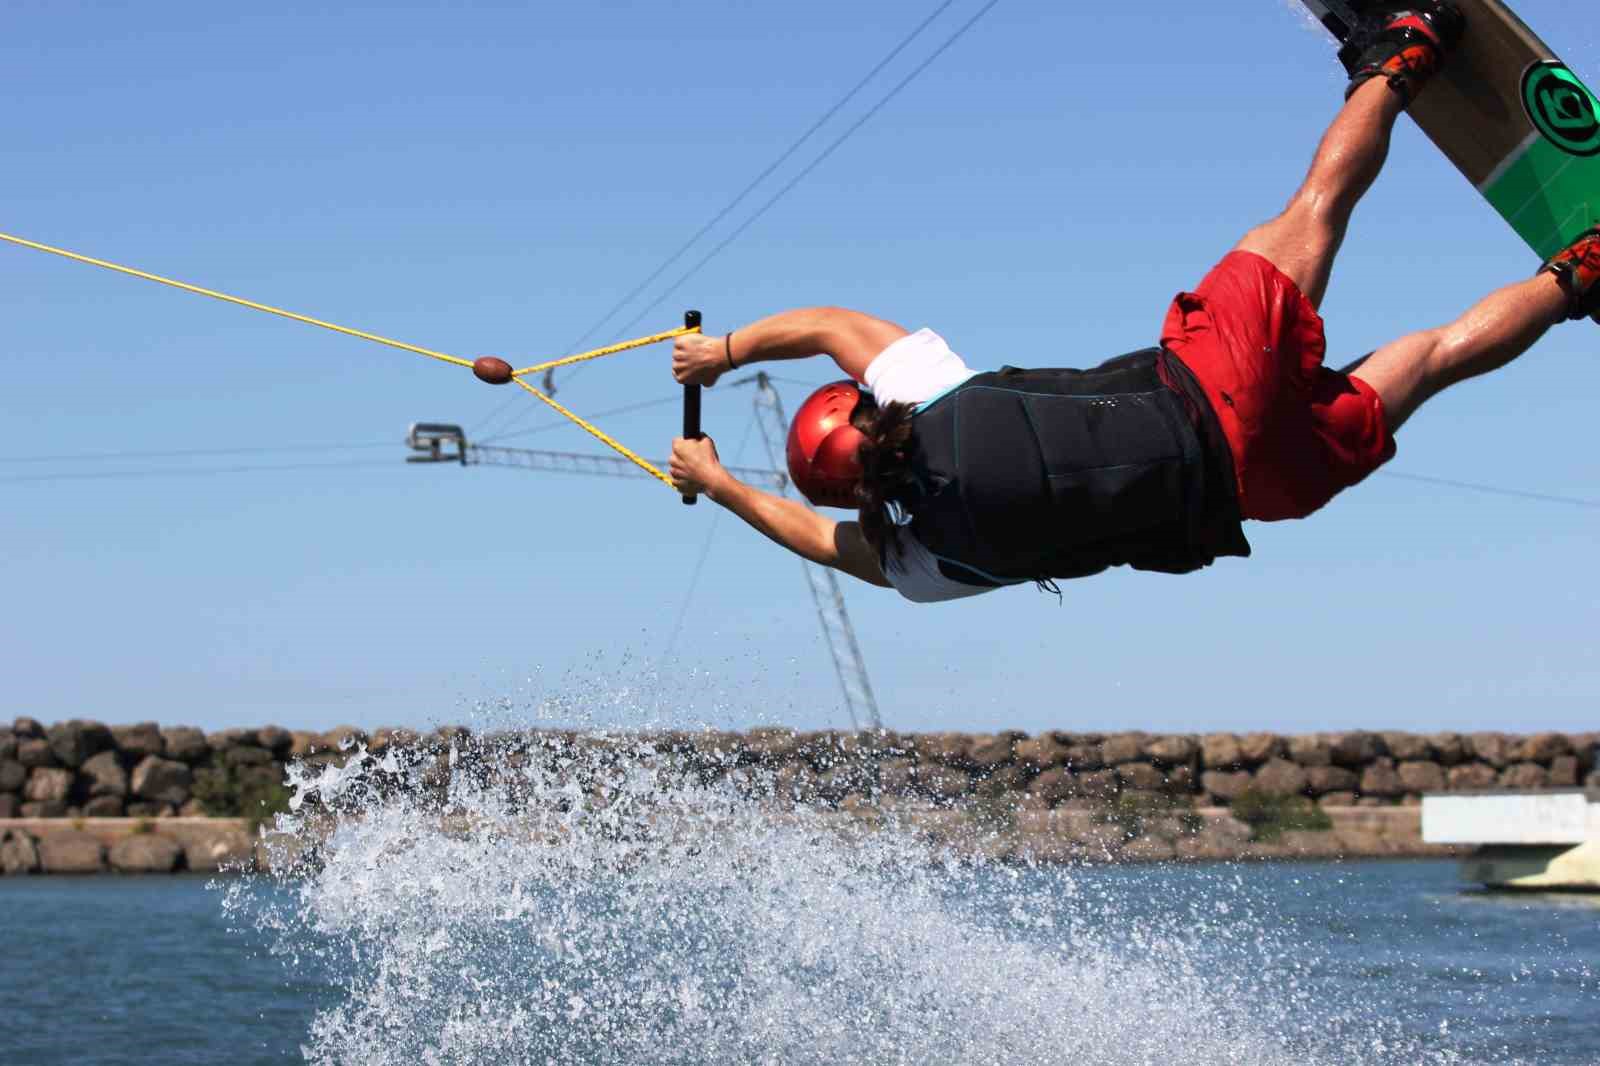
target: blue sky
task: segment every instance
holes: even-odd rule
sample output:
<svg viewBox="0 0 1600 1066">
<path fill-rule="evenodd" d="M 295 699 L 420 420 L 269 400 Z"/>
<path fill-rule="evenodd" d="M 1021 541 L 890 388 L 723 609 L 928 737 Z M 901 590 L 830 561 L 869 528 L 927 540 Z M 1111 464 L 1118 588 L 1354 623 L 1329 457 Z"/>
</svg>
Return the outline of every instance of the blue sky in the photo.
<svg viewBox="0 0 1600 1066">
<path fill-rule="evenodd" d="M 11 247 L 0 247 L 0 407 L 8 444 L 0 469 L 0 666 L 10 714 L 317 727 L 523 717 L 552 697 L 626 725 L 644 716 L 837 727 L 846 721 L 797 563 L 709 505 L 689 510 L 656 484 L 498 469 L 405 466 L 401 436 L 414 419 L 456 421 L 476 432 L 507 397 L 456 368 Z M 681 4 L 282 4 L 251 13 L 186 3 L 134 8 L 25 1 L 8 5 L 0 49 L 2 230 L 462 355 L 503 354 L 519 365 L 561 353 L 874 65 L 934 3 L 753 5 L 696 0 Z M 1078 6 L 1004 0 L 900 95 L 681 289 L 650 293 L 598 333 L 596 343 L 659 298 L 635 333 L 674 327 L 682 307 L 701 307 L 713 332 L 783 307 L 834 302 L 940 330 L 973 365 L 1085 365 L 1154 341 L 1166 303 L 1290 194 L 1342 89 L 1329 42 L 1284 0 L 1225 22 L 1200 5 Z M 1377 476 L 1306 522 L 1248 527 L 1256 555 L 1183 578 L 1121 572 L 1064 586 L 1062 600 L 1026 589 L 930 608 L 856 585 L 848 601 L 887 723 L 900 729 L 1590 728 L 1600 688 L 1598 511 Z M 1408 126 L 1353 230 L 1324 308 L 1335 362 L 1457 313 L 1482 292 L 1532 271 L 1530 255 L 1426 141 Z M 1592 439 L 1599 333 L 1577 324 L 1558 330 L 1510 370 L 1447 394 L 1407 424 L 1391 471 L 1597 499 L 1600 464 Z M 560 398 L 582 413 L 673 396 L 664 346 L 606 360 L 560 382 Z M 982 5 L 959 0 L 765 188 L 774 191 Z M 1521 0 L 1523 16 L 1593 83 L 1597 35 L 1571 3 Z M 747 391 L 709 391 L 705 420 L 728 460 L 764 466 Z M 679 415 L 671 402 L 601 423 L 646 454 L 663 455 Z M 505 444 L 588 452 L 587 439 L 532 410 Z M 165 459 L 39 460 L 40 456 L 267 447 L 322 449 Z M 309 464 L 321 468 L 87 478 L 74 475 Z M 820 362 L 780 369 L 794 383 L 829 379 Z M 713 243 L 770 193 L 761 192 L 713 234 Z"/>
</svg>

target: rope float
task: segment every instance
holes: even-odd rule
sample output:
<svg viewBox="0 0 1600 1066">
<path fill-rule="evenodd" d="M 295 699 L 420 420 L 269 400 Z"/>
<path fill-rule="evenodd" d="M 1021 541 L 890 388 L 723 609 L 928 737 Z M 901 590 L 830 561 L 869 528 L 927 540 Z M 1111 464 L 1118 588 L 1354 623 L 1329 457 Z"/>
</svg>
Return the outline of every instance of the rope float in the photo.
<svg viewBox="0 0 1600 1066">
<path fill-rule="evenodd" d="M 668 487 L 674 487 L 668 475 L 598 427 L 554 400 L 549 394 L 523 380 L 526 376 L 701 332 L 701 317 L 698 311 L 685 312 L 685 326 L 517 369 L 498 357 L 486 356 L 470 360 L 323 320 L 6 233 L 0 232 L 1 241 L 104 269 L 409 352 L 471 370 L 478 379 L 493 385 L 515 384 Z M 699 436 L 699 386 L 684 386 L 685 436 Z M 684 503 L 694 503 L 693 496 L 684 496 Z"/>
</svg>

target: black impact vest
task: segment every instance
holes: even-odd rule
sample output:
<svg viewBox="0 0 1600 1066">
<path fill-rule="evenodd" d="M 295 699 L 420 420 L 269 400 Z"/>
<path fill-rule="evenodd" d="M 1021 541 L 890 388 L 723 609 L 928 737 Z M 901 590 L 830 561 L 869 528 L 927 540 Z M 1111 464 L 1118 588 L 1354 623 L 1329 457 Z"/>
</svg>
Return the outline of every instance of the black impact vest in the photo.
<svg viewBox="0 0 1600 1066">
<path fill-rule="evenodd" d="M 1248 556 L 1250 548 L 1241 531 L 1230 453 L 1204 392 L 1179 360 L 1159 347 L 1123 355 L 1089 370 L 1005 368 L 976 376 L 917 411 L 912 420 L 914 486 L 893 499 L 913 536 L 938 558 L 942 574 L 964 584 L 986 586 L 1087 576 L 1115 566 L 1182 574 L 1211 564 L 1218 555 Z"/>
</svg>

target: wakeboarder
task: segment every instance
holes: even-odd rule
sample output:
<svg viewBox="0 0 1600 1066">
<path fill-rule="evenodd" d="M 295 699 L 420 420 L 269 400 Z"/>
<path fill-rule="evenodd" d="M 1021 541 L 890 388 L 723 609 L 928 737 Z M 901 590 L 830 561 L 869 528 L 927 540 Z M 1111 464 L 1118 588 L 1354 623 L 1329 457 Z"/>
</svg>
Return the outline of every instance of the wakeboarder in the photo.
<svg viewBox="0 0 1600 1066">
<path fill-rule="evenodd" d="M 788 550 L 919 602 L 950 600 L 1010 585 L 1087 576 L 1115 566 L 1182 574 L 1250 551 L 1240 523 L 1304 518 L 1393 458 L 1395 434 L 1423 402 L 1456 383 L 1505 366 L 1562 320 L 1600 316 L 1600 226 L 1592 227 L 1547 261 L 1536 275 L 1492 292 L 1448 325 L 1400 337 L 1341 371 L 1324 367 L 1324 326 L 1318 311 L 1353 209 L 1382 169 L 1396 119 L 1460 40 L 1465 22 L 1452 0 L 1421 0 L 1381 21 L 1349 53 L 1346 101 L 1320 142 L 1307 176 L 1281 215 L 1248 232 L 1196 288 L 1172 301 L 1157 346 L 1120 356 L 1091 369 L 972 369 L 931 329 L 912 331 L 863 313 L 826 307 L 783 312 L 717 337 L 694 334 L 676 338 L 672 367 L 677 382 L 712 386 L 723 374 L 752 364 L 827 354 L 849 378 L 813 393 L 793 418 L 787 455 L 794 484 L 814 505 L 857 509 L 857 521 L 835 521 L 798 503 L 742 483 L 723 467 L 710 438 L 675 440 L 669 473 L 680 491 L 706 495 Z"/>
</svg>

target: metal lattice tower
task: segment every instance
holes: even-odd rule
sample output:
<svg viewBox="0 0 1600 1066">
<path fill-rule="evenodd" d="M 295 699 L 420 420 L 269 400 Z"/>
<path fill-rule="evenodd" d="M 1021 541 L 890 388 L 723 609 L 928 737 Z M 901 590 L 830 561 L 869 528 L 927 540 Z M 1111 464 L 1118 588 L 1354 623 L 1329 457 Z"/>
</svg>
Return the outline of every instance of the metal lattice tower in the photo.
<svg viewBox="0 0 1600 1066">
<path fill-rule="evenodd" d="M 802 559 L 801 563 L 853 726 L 859 730 L 863 721 L 873 730 L 882 730 L 882 722 L 864 662 L 835 572 L 830 568 Z M 731 382 L 735 386 L 753 383 L 756 387 L 755 406 L 757 422 L 770 461 L 775 472 L 785 470 L 788 423 L 780 397 L 766 372 Z M 789 496 L 790 480 L 780 472 L 776 490 L 780 495 Z"/>
</svg>

